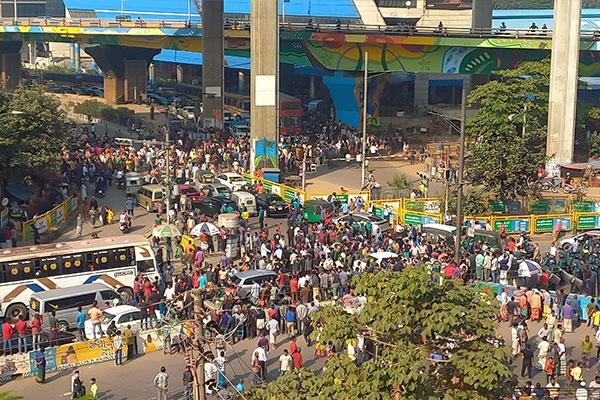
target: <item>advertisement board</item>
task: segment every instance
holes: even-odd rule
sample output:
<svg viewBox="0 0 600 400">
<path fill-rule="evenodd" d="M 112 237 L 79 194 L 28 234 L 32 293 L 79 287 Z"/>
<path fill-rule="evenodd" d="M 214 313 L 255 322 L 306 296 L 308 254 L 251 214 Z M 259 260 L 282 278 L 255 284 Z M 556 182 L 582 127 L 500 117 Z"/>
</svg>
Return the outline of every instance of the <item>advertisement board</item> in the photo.
<svg viewBox="0 0 600 400">
<path fill-rule="evenodd" d="M 505 233 L 513 233 L 528 232 L 530 229 L 530 223 L 529 219 L 504 219 L 502 220 L 495 220 L 493 228 L 495 231 L 499 231 L 502 225 L 505 225 Z"/>
</svg>

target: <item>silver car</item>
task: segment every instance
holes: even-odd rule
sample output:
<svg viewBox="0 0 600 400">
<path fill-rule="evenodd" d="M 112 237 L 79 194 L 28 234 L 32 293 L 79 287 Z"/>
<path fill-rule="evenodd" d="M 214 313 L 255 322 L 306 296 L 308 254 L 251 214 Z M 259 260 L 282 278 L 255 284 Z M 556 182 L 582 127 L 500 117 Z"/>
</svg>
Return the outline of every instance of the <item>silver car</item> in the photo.
<svg viewBox="0 0 600 400">
<path fill-rule="evenodd" d="M 271 281 L 277 278 L 278 274 L 274 271 L 262 269 L 256 270 L 249 270 L 242 272 L 236 273 L 233 278 L 233 282 L 239 287 L 238 294 L 241 299 L 250 298 L 251 294 L 251 289 L 254 281 L 260 284 Z"/>
<path fill-rule="evenodd" d="M 581 239 L 585 236 L 592 237 L 600 237 L 600 231 L 598 230 L 592 230 L 584 232 L 574 235 L 575 236 L 566 237 L 560 240 L 558 246 L 561 249 L 566 251 L 569 250 L 572 245 L 576 240 L 580 240 Z"/>
<path fill-rule="evenodd" d="M 231 189 L 227 186 L 223 184 L 219 183 L 211 183 L 202 185 L 201 190 L 206 192 L 207 197 L 223 197 L 230 198 L 232 193 Z"/>
<path fill-rule="evenodd" d="M 372 224 L 373 229 L 373 233 L 376 233 L 378 229 L 381 233 L 385 233 L 391 230 L 390 224 L 382 218 L 372 214 L 360 212 L 361 213 L 353 213 L 332 219 L 335 224 L 346 223 L 352 225 L 355 221 L 360 223 L 370 221 Z"/>
</svg>

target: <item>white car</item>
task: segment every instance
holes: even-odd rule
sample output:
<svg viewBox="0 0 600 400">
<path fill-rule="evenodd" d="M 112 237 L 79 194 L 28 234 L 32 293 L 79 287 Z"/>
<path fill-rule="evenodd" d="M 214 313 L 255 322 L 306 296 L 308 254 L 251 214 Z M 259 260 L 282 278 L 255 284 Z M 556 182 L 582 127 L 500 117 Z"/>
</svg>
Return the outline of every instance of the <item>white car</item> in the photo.
<svg viewBox="0 0 600 400">
<path fill-rule="evenodd" d="M 118 306 L 112 307 L 104 311 L 100 318 L 102 332 L 106 333 L 107 328 L 112 321 L 115 320 L 117 328 L 122 332 L 126 329 L 127 325 L 131 325 L 132 330 L 140 329 L 141 325 L 140 323 L 142 316 L 141 311 L 139 308 L 128 305 L 122 305 Z M 88 339 L 94 339 L 92 323 L 90 319 L 85 320 L 85 334 Z M 96 332 L 96 338 L 100 337 L 99 332 Z"/>
<path fill-rule="evenodd" d="M 217 176 L 217 182 L 218 182 L 230 188 L 232 192 L 237 191 L 242 189 L 242 187 L 246 185 L 246 181 L 240 174 L 234 173 L 222 173 Z"/>
<path fill-rule="evenodd" d="M 600 231 L 598 230 L 590 230 L 573 236 L 567 237 L 564 238 L 559 241 L 558 248 L 564 250 L 569 250 L 573 243 L 577 240 L 581 239 L 585 236 L 592 237 L 600 237 Z"/>
<path fill-rule="evenodd" d="M 180 108 L 178 112 L 182 117 L 186 119 L 193 120 L 195 117 L 195 107 L 193 106 L 185 106 L 181 108 Z"/>
<path fill-rule="evenodd" d="M 238 138 L 242 138 L 249 137 L 250 135 L 250 129 L 248 126 L 244 125 L 234 125 L 231 129 L 233 135 Z"/>
</svg>

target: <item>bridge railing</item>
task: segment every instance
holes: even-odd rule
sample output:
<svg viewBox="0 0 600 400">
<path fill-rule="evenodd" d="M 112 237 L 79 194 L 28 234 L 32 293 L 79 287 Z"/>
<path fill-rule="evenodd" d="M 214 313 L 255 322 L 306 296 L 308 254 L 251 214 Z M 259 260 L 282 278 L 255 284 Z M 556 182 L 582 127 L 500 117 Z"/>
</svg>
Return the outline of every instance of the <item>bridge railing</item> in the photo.
<svg viewBox="0 0 600 400">
<path fill-rule="evenodd" d="M 280 29 L 284 31 L 311 32 L 341 34 L 377 34 L 407 36 L 423 36 L 501 38 L 547 39 L 552 38 L 553 30 L 547 29 L 479 28 L 400 25 L 379 25 L 314 23 L 280 22 Z M 10 19 L 2 18 L 0 22 L 1 26 L 37 26 L 115 28 L 141 28 L 202 29 L 202 25 L 193 21 L 182 19 L 165 20 L 153 19 L 131 19 L 127 18 L 117 19 L 83 18 L 28 18 Z M 226 30 L 250 30 L 250 24 L 248 20 L 235 20 L 225 19 L 224 25 Z M 580 34 L 583 40 L 600 40 L 600 30 L 582 30 Z"/>
</svg>

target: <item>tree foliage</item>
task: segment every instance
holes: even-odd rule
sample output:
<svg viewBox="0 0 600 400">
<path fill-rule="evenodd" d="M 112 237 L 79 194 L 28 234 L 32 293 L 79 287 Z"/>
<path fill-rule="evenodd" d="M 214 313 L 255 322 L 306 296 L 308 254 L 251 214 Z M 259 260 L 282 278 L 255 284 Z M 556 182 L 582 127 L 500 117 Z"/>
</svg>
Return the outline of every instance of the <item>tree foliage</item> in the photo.
<svg viewBox="0 0 600 400">
<path fill-rule="evenodd" d="M 395 174 L 391 181 L 386 181 L 387 185 L 399 190 L 410 189 L 412 188 L 412 184 L 408 178 L 406 174 L 402 173 L 398 174 Z"/>
<path fill-rule="evenodd" d="M 377 346 L 377 356 L 357 367 L 344 353 L 338 353 L 329 361 L 322 376 L 317 378 L 310 369 L 293 370 L 276 381 L 253 388 L 247 395 L 254 400 L 313 399 L 317 400 L 342 399 L 380 400 L 386 399 L 466 399 L 496 399 L 512 394 L 516 380 L 510 369 L 511 358 L 507 347 L 496 347 L 486 341 L 486 335 L 495 335 L 497 304 L 491 295 L 477 292 L 475 288 L 456 281 L 445 280 L 442 284 L 433 281 L 428 266 L 408 267 L 404 272 L 383 271 L 376 274 L 357 275 L 352 279 L 356 293 L 364 293 L 367 297 L 367 303 L 359 314 L 348 314 L 341 305 L 326 306 L 316 315 L 314 325 L 320 333 L 319 339 L 321 343 L 333 342 L 345 350 L 349 341 L 355 343 L 359 332 L 368 327 Z M 433 362 L 429 357 L 429 352 L 439 352 L 446 346 L 452 346 L 451 355 L 447 362 Z M 473 332 L 474 340 L 466 340 L 464 332 Z"/>
<path fill-rule="evenodd" d="M 544 165 L 546 160 L 546 145 L 549 89 L 550 61 L 545 60 L 538 62 L 530 62 L 512 70 L 498 71 L 496 79 L 473 90 L 469 96 L 469 103 L 480 107 L 475 116 L 467 121 L 466 132 L 470 139 L 468 146 L 471 156 L 467 160 L 467 176 L 473 184 L 481 185 L 491 194 L 506 199 L 513 199 L 530 194 L 531 190 L 528 181 L 536 178 L 537 167 Z M 525 135 L 522 134 L 524 104 L 527 106 Z"/>
<path fill-rule="evenodd" d="M 43 86 L 36 86 L 29 88 L 21 86 L 12 91 L 0 93 L 0 174 L 7 181 L 28 180 L 43 170 L 56 170 L 58 166 L 57 156 L 67 143 L 71 135 L 65 124 L 64 113 L 59 110 L 59 101 L 54 97 L 45 94 Z"/>
<path fill-rule="evenodd" d="M 475 188 L 467 188 L 464 192 L 463 197 L 462 214 L 468 216 L 487 216 L 490 212 L 486 205 L 488 199 L 484 190 Z M 457 205 L 456 192 L 454 192 L 452 197 L 449 202 L 448 207 L 451 214 L 455 215 L 457 211 Z M 446 199 L 439 199 L 443 203 Z"/>
<path fill-rule="evenodd" d="M 21 396 L 11 395 L 12 391 L 7 391 L 9 392 L 4 392 L 0 393 L 0 400 L 20 400 L 24 398 Z"/>
</svg>

